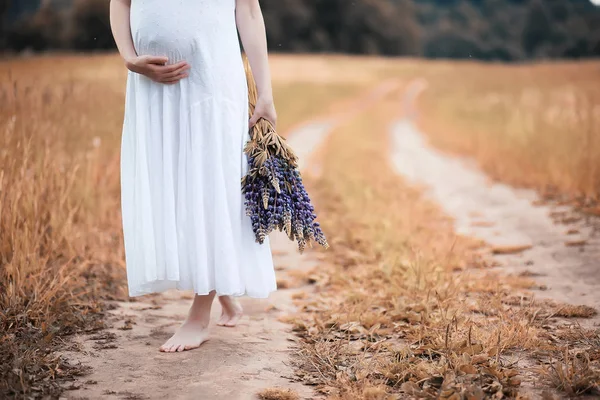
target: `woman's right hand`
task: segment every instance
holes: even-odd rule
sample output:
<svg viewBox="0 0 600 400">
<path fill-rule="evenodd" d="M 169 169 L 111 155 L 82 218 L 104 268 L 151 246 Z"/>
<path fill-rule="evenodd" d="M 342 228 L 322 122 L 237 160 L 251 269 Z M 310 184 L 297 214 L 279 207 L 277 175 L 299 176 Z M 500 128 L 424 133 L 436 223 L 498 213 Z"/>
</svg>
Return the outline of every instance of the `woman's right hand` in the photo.
<svg viewBox="0 0 600 400">
<path fill-rule="evenodd" d="M 131 71 L 143 75 L 156 82 L 166 84 L 174 84 L 187 77 L 190 66 L 187 62 L 183 61 L 170 65 L 165 65 L 168 61 L 168 57 L 160 57 L 156 56 L 142 55 L 126 61 L 126 66 Z"/>
</svg>

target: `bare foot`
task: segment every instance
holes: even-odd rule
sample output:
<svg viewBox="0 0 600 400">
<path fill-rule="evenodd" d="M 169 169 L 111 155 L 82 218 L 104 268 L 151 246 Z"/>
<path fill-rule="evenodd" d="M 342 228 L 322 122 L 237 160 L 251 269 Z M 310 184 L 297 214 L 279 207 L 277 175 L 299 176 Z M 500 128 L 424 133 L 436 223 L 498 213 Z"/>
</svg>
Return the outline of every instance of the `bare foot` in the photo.
<svg viewBox="0 0 600 400">
<path fill-rule="evenodd" d="M 192 304 L 188 316 L 182 325 L 168 341 L 158 349 L 163 352 L 179 352 L 196 348 L 208 339 L 208 328 L 210 321 L 210 310 L 215 294 L 214 290 L 207 295 L 196 295 Z"/>
<path fill-rule="evenodd" d="M 171 338 L 158 349 L 162 352 L 180 352 L 197 348 L 208 339 L 208 330 L 206 325 L 200 321 L 186 320 Z"/>
<path fill-rule="evenodd" d="M 219 301 L 222 307 L 222 313 L 217 325 L 222 326 L 231 327 L 235 327 L 243 315 L 243 309 L 236 299 L 231 296 L 220 296 Z"/>
</svg>

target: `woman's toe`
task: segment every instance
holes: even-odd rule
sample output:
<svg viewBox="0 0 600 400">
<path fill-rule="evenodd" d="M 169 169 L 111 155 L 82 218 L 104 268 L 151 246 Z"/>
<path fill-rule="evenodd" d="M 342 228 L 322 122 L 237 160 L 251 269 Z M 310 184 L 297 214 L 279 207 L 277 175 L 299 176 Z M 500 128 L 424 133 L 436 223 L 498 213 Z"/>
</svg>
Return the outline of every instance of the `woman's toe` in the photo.
<svg viewBox="0 0 600 400">
<path fill-rule="evenodd" d="M 159 351 L 163 352 L 167 352 L 167 351 L 170 346 L 169 342 L 167 342 L 165 343 L 159 347 Z"/>
</svg>

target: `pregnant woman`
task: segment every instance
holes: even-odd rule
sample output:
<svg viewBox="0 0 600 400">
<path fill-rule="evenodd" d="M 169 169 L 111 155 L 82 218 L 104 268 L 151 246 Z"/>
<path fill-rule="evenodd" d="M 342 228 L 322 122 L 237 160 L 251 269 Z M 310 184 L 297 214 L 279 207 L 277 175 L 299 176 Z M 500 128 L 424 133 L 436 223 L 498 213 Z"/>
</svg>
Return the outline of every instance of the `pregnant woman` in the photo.
<svg viewBox="0 0 600 400">
<path fill-rule="evenodd" d="M 206 340 L 212 302 L 217 295 L 223 311 L 218 325 L 235 326 L 243 311 L 233 296 L 267 297 L 277 287 L 268 240 L 262 246 L 255 242 L 250 219 L 245 214 L 240 182 L 247 168 L 243 147 L 249 136 L 249 127 L 262 117 L 276 124 L 268 62 L 264 22 L 258 0 L 111 0 L 111 28 L 120 53 L 128 69 L 124 122 L 121 147 L 121 191 L 123 227 L 129 294 L 135 296 L 175 289 L 194 291 L 195 296 L 185 322 L 159 350 L 166 352 L 183 351 L 198 347 Z M 247 84 L 237 31 L 255 77 L 259 96 L 255 112 L 249 121 Z"/>
</svg>

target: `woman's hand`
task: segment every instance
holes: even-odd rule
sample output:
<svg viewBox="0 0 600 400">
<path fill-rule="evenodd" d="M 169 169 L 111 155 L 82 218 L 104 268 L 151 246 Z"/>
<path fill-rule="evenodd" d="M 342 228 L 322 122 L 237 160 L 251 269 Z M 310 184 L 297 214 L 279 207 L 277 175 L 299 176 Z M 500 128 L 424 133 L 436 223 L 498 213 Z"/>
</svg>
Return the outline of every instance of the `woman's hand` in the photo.
<svg viewBox="0 0 600 400">
<path fill-rule="evenodd" d="M 156 82 L 166 84 L 174 84 L 187 77 L 190 66 L 187 62 L 183 61 L 172 65 L 165 65 L 168 61 L 168 57 L 161 57 L 145 55 L 141 56 L 137 56 L 126 61 L 127 68 L 131 71 L 145 76 Z"/>
<path fill-rule="evenodd" d="M 257 123 L 260 118 L 263 118 L 269 121 L 275 128 L 277 121 L 277 116 L 273 101 L 271 98 L 267 99 L 259 97 L 256 104 L 253 114 L 249 121 L 249 128 L 251 128 Z"/>
<path fill-rule="evenodd" d="M 259 0 L 236 0 L 236 22 L 240 38 L 245 52 L 247 56 L 256 85 L 258 96 L 258 100 L 253 114 L 249 121 L 249 126 L 253 127 L 260 118 L 264 118 L 269 121 L 275 126 L 277 121 L 277 117 L 273 101 L 273 94 L 267 50 L 267 45 L 265 27 Z"/>
</svg>

